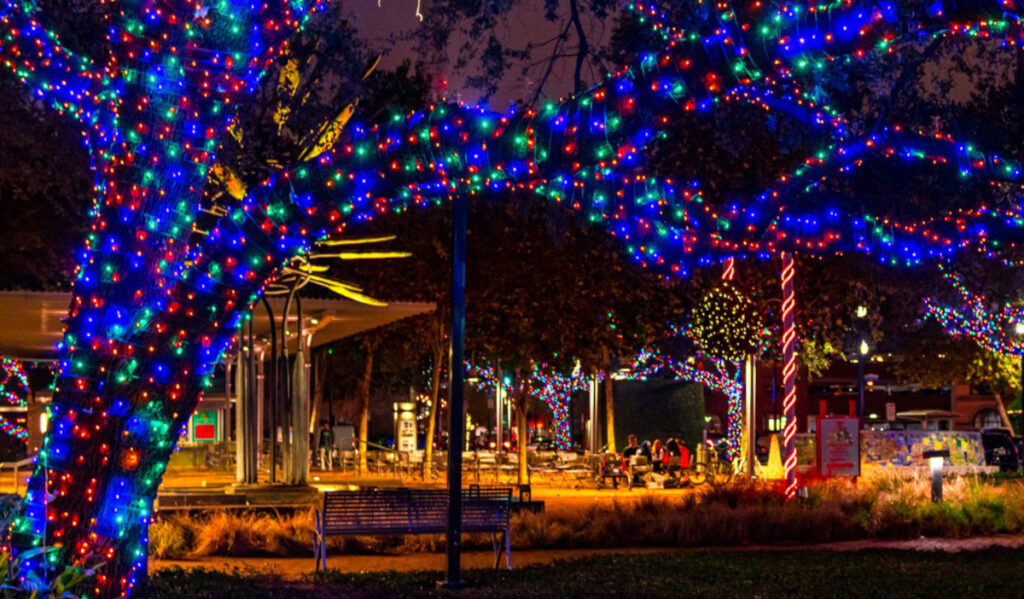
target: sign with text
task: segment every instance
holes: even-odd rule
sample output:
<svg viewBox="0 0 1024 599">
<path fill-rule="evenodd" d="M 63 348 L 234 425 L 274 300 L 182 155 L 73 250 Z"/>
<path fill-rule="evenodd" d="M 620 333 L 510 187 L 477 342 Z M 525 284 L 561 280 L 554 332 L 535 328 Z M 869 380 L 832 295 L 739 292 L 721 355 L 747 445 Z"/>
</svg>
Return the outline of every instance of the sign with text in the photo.
<svg viewBox="0 0 1024 599">
<path fill-rule="evenodd" d="M 218 411 L 214 410 L 200 410 L 195 412 L 192 418 L 193 427 L 192 438 L 193 442 L 216 442 L 219 424 Z"/>
<path fill-rule="evenodd" d="M 417 450 L 417 433 L 415 409 L 415 404 L 410 402 L 396 402 L 395 406 L 396 448 L 400 451 L 409 452 Z"/>
<path fill-rule="evenodd" d="M 857 417 L 827 417 L 818 419 L 817 428 L 817 461 L 820 474 L 825 477 L 840 476 L 851 476 L 856 477 L 860 475 L 860 423 Z"/>
</svg>

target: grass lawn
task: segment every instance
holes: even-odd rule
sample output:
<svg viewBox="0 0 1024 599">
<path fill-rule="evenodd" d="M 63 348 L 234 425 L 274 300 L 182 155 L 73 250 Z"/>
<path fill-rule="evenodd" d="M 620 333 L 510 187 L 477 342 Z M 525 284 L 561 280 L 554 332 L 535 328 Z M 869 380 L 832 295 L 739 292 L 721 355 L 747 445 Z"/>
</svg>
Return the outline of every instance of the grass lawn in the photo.
<svg viewBox="0 0 1024 599">
<path fill-rule="evenodd" d="M 341 596 L 369 598 L 400 597 L 634 597 L 644 599 L 659 597 L 729 598 L 817 598 L 836 597 L 863 598 L 1024 598 L 1024 549 L 989 549 L 980 551 L 956 553 L 877 550 L 854 552 L 812 551 L 707 551 L 630 555 L 627 549 L 621 555 L 564 561 L 507 571 L 475 570 L 466 573 L 468 587 L 458 592 L 436 589 L 437 572 L 351 574 L 329 573 L 301 582 L 287 582 L 265 572 L 240 572 L 229 574 L 200 570 L 165 570 L 155 574 L 138 596 L 148 599 L 208 599 L 234 597 L 249 599 L 316 599 Z"/>
</svg>

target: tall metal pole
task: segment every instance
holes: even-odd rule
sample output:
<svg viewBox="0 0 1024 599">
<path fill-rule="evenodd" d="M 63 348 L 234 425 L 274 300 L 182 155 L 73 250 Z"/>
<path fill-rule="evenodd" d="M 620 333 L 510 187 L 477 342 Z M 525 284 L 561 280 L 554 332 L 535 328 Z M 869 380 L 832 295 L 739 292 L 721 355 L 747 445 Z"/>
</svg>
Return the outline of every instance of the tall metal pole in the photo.
<svg viewBox="0 0 1024 599">
<path fill-rule="evenodd" d="M 1017 431 L 1017 436 L 1024 437 L 1024 354 L 1021 357 L 1021 418 L 1020 427 Z M 1024 50 L 1020 50 L 1022 54 L 1024 54 Z"/>
<path fill-rule="evenodd" d="M 465 371 L 464 351 L 465 345 L 465 325 L 466 259 L 468 199 L 462 193 L 455 195 L 453 208 L 452 321 L 449 370 L 450 376 L 448 471 L 448 516 L 446 542 L 446 586 L 453 587 L 461 586 L 461 524 L 462 502 L 461 484 L 462 472 L 462 455 L 465 433 L 463 386 Z"/>
<path fill-rule="evenodd" d="M 864 410 L 865 402 L 865 362 L 866 356 L 862 354 L 858 358 L 857 364 L 858 378 L 858 396 L 856 410 L 856 415 L 860 422 L 861 427 L 863 427 Z"/>
<path fill-rule="evenodd" d="M 505 401 L 503 381 L 503 374 L 499 365 L 496 369 L 495 399 L 496 433 L 496 452 L 501 453 L 503 448 L 504 435 L 503 426 L 504 425 L 503 418 L 503 405 Z"/>
</svg>

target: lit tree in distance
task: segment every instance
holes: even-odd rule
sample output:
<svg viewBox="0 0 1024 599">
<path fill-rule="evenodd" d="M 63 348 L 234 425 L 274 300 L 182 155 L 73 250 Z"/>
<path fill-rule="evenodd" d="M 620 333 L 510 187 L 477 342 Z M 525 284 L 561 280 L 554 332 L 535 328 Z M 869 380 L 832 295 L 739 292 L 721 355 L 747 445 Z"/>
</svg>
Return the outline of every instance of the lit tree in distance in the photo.
<svg viewBox="0 0 1024 599">
<path fill-rule="evenodd" d="M 1024 355 L 1024 306 L 1013 306 L 1005 303 L 998 311 L 991 311 L 984 296 L 969 290 L 958 273 L 944 272 L 944 278 L 951 284 L 960 300 L 960 305 L 947 305 L 930 298 L 924 298 L 925 317 L 936 321 L 951 337 L 971 339 L 982 348 L 995 354 L 1020 356 Z"/>
<path fill-rule="evenodd" d="M 968 248 L 992 251 L 989 240 L 1019 234 L 1012 220 L 980 209 L 944 220 L 929 216 L 907 222 L 831 209 L 798 213 L 785 210 L 787 198 L 861 165 L 865 156 L 925 161 L 972 175 L 1016 183 L 1022 177 L 1018 166 L 947 137 L 889 126 L 862 138 L 849 139 L 842 117 L 797 93 L 804 68 L 886 52 L 898 40 L 949 35 L 990 35 L 1016 45 L 1021 34 L 1009 24 L 1018 7 L 1014 0 L 883 4 L 856 2 L 828 8 L 798 3 L 775 9 L 758 2 L 716 5 L 704 26 L 689 32 L 667 26 L 656 7 L 632 4 L 665 43 L 593 89 L 537 111 L 498 114 L 479 107 L 443 104 L 424 112 L 393 114 L 375 124 L 346 127 L 355 98 L 338 98 L 342 112 L 321 118 L 302 104 L 314 67 L 296 35 L 324 2 L 227 0 L 209 5 L 194 1 L 116 0 L 105 4 L 107 37 L 103 56 L 79 57 L 35 19 L 33 4 L 6 0 L 0 5 L 0 59 L 40 102 L 82 123 L 96 180 L 91 227 L 81 251 L 54 392 L 52 421 L 8 548 L 22 561 L 20 574 L 48 579 L 72 562 L 103 563 L 91 596 L 127 595 L 145 572 L 152 501 L 180 432 L 252 307 L 285 264 L 321 239 L 343 236 L 348 223 L 446 202 L 455 195 L 527 190 L 578 209 L 583 219 L 609 227 L 641 264 L 680 275 L 731 256 L 771 257 L 779 251 L 871 251 L 888 262 L 912 265 Z M 829 146 L 769 189 L 729 213 L 708 210 L 696 185 L 639 174 L 645 152 L 666 131 L 672 111 L 710 111 L 720 101 L 742 102 L 780 112 L 821 131 Z M 303 136 L 277 140 L 274 119 L 300 122 Z M 270 106 L 268 119 L 246 119 L 246 109 Z M 747 45 L 748 31 L 760 37 Z"/>
<path fill-rule="evenodd" d="M 29 391 L 28 379 L 20 361 L 4 357 L 0 361 L 0 369 L 2 369 L 2 380 L 0 380 L 0 395 L 9 406 L 21 408 L 26 408 Z M 0 414 L 0 431 L 22 442 L 27 441 L 29 433 L 24 427 L 10 421 Z"/>
<path fill-rule="evenodd" d="M 589 380 L 582 371 L 577 369 L 569 374 L 562 374 L 553 370 L 550 366 L 542 362 L 535 362 L 529 377 L 528 392 L 531 398 L 542 402 L 549 407 L 552 413 L 555 446 L 560 450 L 569 451 L 572 447 L 570 415 L 570 405 L 573 394 L 588 390 Z M 499 383 L 495 368 L 489 365 L 478 365 L 467 362 L 467 372 L 473 379 L 473 385 L 481 389 L 494 390 Z M 508 383 L 500 382 L 507 387 Z"/>
</svg>

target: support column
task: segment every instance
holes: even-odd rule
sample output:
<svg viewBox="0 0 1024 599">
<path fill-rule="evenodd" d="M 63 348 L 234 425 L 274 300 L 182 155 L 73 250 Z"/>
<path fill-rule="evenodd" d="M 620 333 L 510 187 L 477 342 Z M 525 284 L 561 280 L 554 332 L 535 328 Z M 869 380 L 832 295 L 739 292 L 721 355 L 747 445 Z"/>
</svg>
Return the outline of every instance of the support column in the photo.
<svg viewBox="0 0 1024 599">
<path fill-rule="evenodd" d="M 503 374 L 500 367 L 496 367 L 495 400 L 496 434 L 496 451 L 501 452 L 503 448 L 504 431 L 503 428 L 504 420 L 503 405 L 505 401 L 504 393 Z"/>
<path fill-rule="evenodd" d="M 236 380 L 236 481 L 240 484 L 256 484 L 258 480 L 258 463 L 261 428 L 258 423 L 261 416 L 258 406 L 261 391 L 260 378 L 257 373 L 258 363 L 255 354 L 251 323 L 250 319 L 247 333 L 242 333 L 240 342 L 235 372 Z"/>
<path fill-rule="evenodd" d="M 235 409 L 235 448 L 236 470 L 236 482 L 240 484 L 246 483 L 248 470 L 247 466 L 248 454 L 247 450 L 248 436 L 247 422 L 248 418 L 246 402 L 247 388 L 245 384 L 244 352 L 240 341 L 236 361 L 236 365 L 234 375 L 236 380 L 235 385 L 236 398 Z"/>
<path fill-rule="evenodd" d="M 746 461 L 746 472 L 749 478 L 754 478 L 757 457 L 756 444 L 757 433 L 756 418 L 756 358 L 752 356 L 745 361 L 744 394 L 745 425 L 744 430 Z"/>
<path fill-rule="evenodd" d="M 288 449 L 289 466 L 285 480 L 286 484 L 299 486 L 307 484 L 309 469 L 309 403 L 308 366 L 305 359 L 305 353 L 301 348 L 296 354 L 293 367 L 291 391 L 292 390 L 290 427 L 291 437 L 288 443 Z"/>
<path fill-rule="evenodd" d="M 794 255 L 790 252 L 781 252 L 782 268 L 781 276 L 782 296 L 782 319 L 783 387 L 784 391 L 783 408 L 785 419 L 783 438 L 785 455 L 784 462 L 786 477 L 785 496 L 787 501 L 796 495 L 797 479 L 796 473 L 797 459 L 795 443 L 796 426 L 796 373 L 795 350 L 796 335 L 795 328 L 795 299 L 793 281 L 795 274 Z"/>
</svg>

